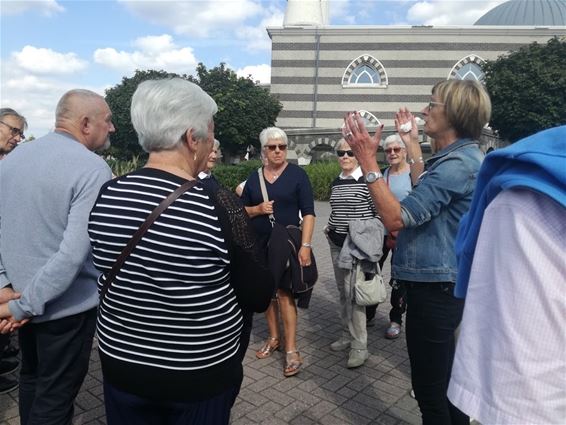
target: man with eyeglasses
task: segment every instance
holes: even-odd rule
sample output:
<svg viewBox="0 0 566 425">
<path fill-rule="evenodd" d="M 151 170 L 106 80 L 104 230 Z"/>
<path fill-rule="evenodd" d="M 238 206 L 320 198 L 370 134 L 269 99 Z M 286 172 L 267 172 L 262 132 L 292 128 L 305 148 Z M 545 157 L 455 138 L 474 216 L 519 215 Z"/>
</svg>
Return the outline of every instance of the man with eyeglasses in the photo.
<svg viewBox="0 0 566 425">
<path fill-rule="evenodd" d="M 27 122 L 25 118 L 13 109 L 9 108 L 0 108 L 0 159 L 2 159 L 17 146 L 18 143 L 25 139 L 23 131 L 27 126 Z M 18 350 L 10 346 L 10 334 L 0 334 L 0 394 L 4 394 L 18 389 L 18 381 L 5 377 L 17 370 L 19 363 L 16 359 L 10 359 L 18 354 Z M 11 291 L 4 291 L 0 290 L 0 304 L 13 299 L 13 295 Z"/>
<path fill-rule="evenodd" d="M 74 400 L 87 372 L 95 327 L 98 298 L 97 281 L 98 273 L 93 265 L 87 228 L 89 214 L 101 187 L 112 175 L 106 162 L 93 152 L 109 144 L 109 134 L 114 131 L 111 111 L 103 97 L 91 91 L 75 89 L 65 93 L 58 102 L 55 113 L 55 130 L 33 142 L 24 144 L 0 163 L 0 291 L 5 295 L 0 304 L 0 333 L 9 332 L 18 327 L 21 356 L 19 411 L 21 424 L 30 425 L 71 425 Z M 12 131 L 8 126 L 21 130 L 17 122 L 8 118 L 3 119 L 2 131 Z M 21 139 L 21 132 L 14 138 Z"/>
<path fill-rule="evenodd" d="M 2 159 L 16 147 L 19 143 L 25 139 L 24 131 L 27 127 L 27 122 L 25 118 L 14 110 L 10 108 L 0 108 L 0 159 Z"/>
</svg>

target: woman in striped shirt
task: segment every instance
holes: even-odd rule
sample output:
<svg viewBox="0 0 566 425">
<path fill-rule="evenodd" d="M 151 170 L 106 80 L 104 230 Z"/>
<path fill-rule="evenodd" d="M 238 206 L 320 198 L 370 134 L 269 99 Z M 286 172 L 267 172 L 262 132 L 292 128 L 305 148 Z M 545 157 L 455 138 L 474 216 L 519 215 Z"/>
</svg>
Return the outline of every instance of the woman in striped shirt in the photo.
<svg viewBox="0 0 566 425">
<path fill-rule="evenodd" d="M 342 336 L 329 347 L 334 351 L 341 351 L 351 347 L 347 365 L 350 369 L 361 366 L 367 358 L 367 336 L 365 307 L 355 305 L 347 295 L 350 291 L 348 286 L 349 271 L 338 267 L 338 258 L 349 229 L 349 222 L 355 220 L 362 220 L 376 217 L 376 213 L 361 170 L 355 157 L 347 142 L 343 139 L 337 143 L 336 152 L 342 172 L 332 183 L 330 201 L 331 210 L 328 225 L 325 230 L 328 239 L 335 277 L 340 299 L 340 314 L 342 322 Z"/>
<path fill-rule="evenodd" d="M 242 381 L 242 366 L 237 355 L 242 325 L 242 314 L 230 282 L 228 250 L 212 200 L 201 185 L 197 184 L 185 192 L 159 216 L 136 246 L 120 270 L 100 305 L 97 328 L 104 383 L 107 424 L 226 424 Z M 213 117 L 217 110 L 214 100 L 197 86 L 182 79 L 144 81 L 138 87 L 132 99 L 132 122 L 141 145 L 150 155 L 144 168 L 110 181 L 102 189 L 91 213 L 89 227 L 95 265 L 102 273 L 98 281 L 101 287 L 121 251 L 152 210 L 165 198 L 187 180 L 193 180 L 205 167 L 214 139 Z"/>
</svg>

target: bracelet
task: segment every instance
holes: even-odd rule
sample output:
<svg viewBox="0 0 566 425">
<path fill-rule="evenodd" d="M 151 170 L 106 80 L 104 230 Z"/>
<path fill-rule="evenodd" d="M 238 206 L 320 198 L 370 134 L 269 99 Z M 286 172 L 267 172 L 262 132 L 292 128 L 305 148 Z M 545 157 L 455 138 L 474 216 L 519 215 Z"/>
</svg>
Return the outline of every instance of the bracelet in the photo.
<svg viewBox="0 0 566 425">
<path fill-rule="evenodd" d="M 421 158 L 420 156 L 416 162 L 415 160 L 411 158 L 412 159 L 407 160 L 407 163 L 411 166 L 415 164 L 416 163 L 424 163 L 422 156 Z"/>
<path fill-rule="evenodd" d="M 305 247 L 311 248 L 312 246 L 312 244 L 310 243 L 304 242 L 306 243 L 301 243 L 303 244 L 300 246 Z"/>
</svg>

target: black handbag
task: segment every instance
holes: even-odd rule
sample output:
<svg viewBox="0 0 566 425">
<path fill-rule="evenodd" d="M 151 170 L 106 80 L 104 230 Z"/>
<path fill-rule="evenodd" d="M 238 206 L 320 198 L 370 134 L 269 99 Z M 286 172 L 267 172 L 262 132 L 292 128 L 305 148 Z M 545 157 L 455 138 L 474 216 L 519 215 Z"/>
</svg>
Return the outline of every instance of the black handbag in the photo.
<svg viewBox="0 0 566 425">
<path fill-rule="evenodd" d="M 270 304 L 275 288 L 275 283 L 272 275 L 266 263 L 264 253 L 259 251 L 249 218 L 245 211 L 239 198 L 233 193 L 219 186 L 213 193 L 209 193 L 215 205 L 223 233 L 229 249 L 231 280 L 231 284 L 235 292 L 239 304 L 242 309 L 259 313 L 266 311 Z"/>
</svg>

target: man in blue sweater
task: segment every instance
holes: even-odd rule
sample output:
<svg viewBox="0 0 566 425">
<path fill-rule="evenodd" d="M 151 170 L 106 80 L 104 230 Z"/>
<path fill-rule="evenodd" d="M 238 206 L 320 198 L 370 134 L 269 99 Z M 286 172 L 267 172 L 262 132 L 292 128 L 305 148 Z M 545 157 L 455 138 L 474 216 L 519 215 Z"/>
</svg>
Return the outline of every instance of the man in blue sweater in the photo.
<svg viewBox="0 0 566 425">
<path fill-rule="evenodd" d="M 0 305 L 0 332 L 7 332 L 20 325 L 19 337 L 22 360 L 19 401 L 20 420 L 23 425 L 56 425 L 71 424 L 73 413 L 73 402 L 87 372 L 95 325 L 98 296 L 96 284 L 97 273 L 92 263 L 87 228 L 88 216 L 102 184 L 111 179 L 111 172 L 105 161 L 93 152 L 109 145 L 109 133 L 114 131 L 111 112 L 103 97 L 89 90 L 72 90 L 63 95 L 56 108 L 55 131 L 43 137 L 21 146 L 0 163 L 0 288 L 5 297 L 11 293 L 13 299 Z"/>
</svg>

